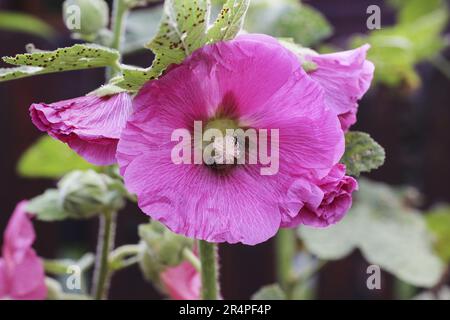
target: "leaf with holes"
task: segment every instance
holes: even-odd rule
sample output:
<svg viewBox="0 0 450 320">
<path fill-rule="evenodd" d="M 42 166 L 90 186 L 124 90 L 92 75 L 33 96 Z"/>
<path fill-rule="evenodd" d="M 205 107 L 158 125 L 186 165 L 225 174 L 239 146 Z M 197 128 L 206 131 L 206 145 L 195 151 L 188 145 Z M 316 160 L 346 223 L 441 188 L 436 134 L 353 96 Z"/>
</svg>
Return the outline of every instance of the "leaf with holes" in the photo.
<svg viewBox="0 0 450 320">
<path fill-rule="evenodd" d="M 123 76 L 115 80 L 114 84 L 127 90 L 133 91 L 137 91 L 148 81 L 157 78 L 172 64 L 176 64 L 180 63 L 195 50 L 207 44 L 223 40 L 229 40 L 234 38 L 241 29 L 246 12 L 249 4 L 249 0 L 228 0 L 223 7 L 222 13 L 212 26 L 208 29 L 210 17 L 210 3 L 206 0 L 190 0 L 186 1 L 178 0 L 166 0 L 164 7 L 162 20 L 156 36 L 146 47 L 150 49 L 154 52 L 155 56 L 152 66 L 148 68 L 140 68 L 128 66 L 122 66 Z"/>
<path fill-rule="evenodd" d="M 77 44 L 71 47 L 62 48 L 52 51 L 47 51 L 37 50 L 32 47 L 28 49 L 31 53 L 19 54 L 13 57 L 3 57 L 4 61 L 17 67 L 9 68 L 4 68 L 0 69 L 0 82 L 22 78 L 30 76 L 59 72 L 104 67 L 118 66 L 120 56 L 118 51 L 97 45 L 91 44 Z"/>
<path fill-rule="evenodd" d="M 369 172 L 382 166 L 385 160 L 385 153 L 384 149 L 367 134 L 362 132 L 348 132 L 346 135 L 346 150 L 341 162 L 346 165 L 348 175 L 359 176 L 363 172 Z"/>
<path fill-rule="evenodd" d="M 129 90 L 137 91 L 146 82 L 152 79 L 159 77 L 169 65 L 181 63 L 185 58 L 195 50 L 203 46 L 206 42 L 206 34 L 210 11 L 209 1 L 205 0 L 190 0 L 186 1 L 178 0 L 167 0 L 164 5 L 163 14 L 159 29 L 154 39 L 145 46 L 152 50 L 155 56 L 152 66 L 146 69 L 123 66 L 123 77 L 114 84 Z"/>
<path fill-rule="evenodd" d="M 227 0 L 213 25 L 212 25 L 208 31 L 208 41 L 211 42 L 230 40 L 236 37 L 241 30 L 244 22 L 245 16 L 249 7 L 250 1 L 248 0 Z"/>
</svg>

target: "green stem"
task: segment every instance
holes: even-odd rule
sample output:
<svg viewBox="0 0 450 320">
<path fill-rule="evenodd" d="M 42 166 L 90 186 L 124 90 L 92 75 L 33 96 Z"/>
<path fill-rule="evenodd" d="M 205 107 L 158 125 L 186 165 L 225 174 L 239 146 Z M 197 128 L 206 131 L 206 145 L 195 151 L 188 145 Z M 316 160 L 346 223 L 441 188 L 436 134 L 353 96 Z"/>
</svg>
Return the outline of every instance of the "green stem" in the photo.
<svg viewBox="0 0 450 320">
<path fill-rule="evenodd" d="M 115 232 L 116 226 L 116 221 L 117 213 L 108 211 L 100 216 L 100 221 L 98 238 L 96 259 L 93 282 L 93 290 L 92 295 L 98 300 L 106 299 L 108 295 L 109 285 L 111 274 L 109 267 L 109 259 L 110 253 L 114 245 Z"/>
<path fill-rule="evenodd" d="M 199 272 L 201 272 L 201 263 L 199 259 L 190 249 L 186 248 L 183 251 L 183 257 L 193 265 L 195 269 Z"/>
<path fill-rule="evenodd" d="M 199 241 L 199 249 L 201 265 L 202 291 L 202 300 L 218 300 L 218 295 L 217 262 L 218 254 L 217 249 L 217 245 L 203 241 Z"/>
<path fill-rule="evenodd" d="M 122 43 L 125 31 L 126 21 L 127 16 L 129 12 L 129 8 L 125 0 L 114 0 L 113 8 L 112 32 L 113 36 L 110 48 L 121 51 Z M 121 72 L 120 71 L 120 67 L 118 64 L 117 66 L 113 66 L 108 78 L 110 78 Z"/>
<path fill-rule="evenodd" d="M 295 254 L 296 250 L 296 240 L 294 232 L 292 229 L 280 229 L 276 238 L 276 250 L 277 272 L 277 277 L 280 284 L 282 288 L 288 292 L 290 291 L 290 285 L 292 281 L 293 277 L 293 272 L 292 267 Z"/>
<path fill-rule="evenodd" d="M 142 246 L 140 244 L 136 245 L 125 245 L 115 249 L 110 255 L 109 260 L 109 267 L 111 271 L 117 271 L 126 268 L 135 264 L 139 261 L 139 255 L 143 250 Z"/>
</svg>

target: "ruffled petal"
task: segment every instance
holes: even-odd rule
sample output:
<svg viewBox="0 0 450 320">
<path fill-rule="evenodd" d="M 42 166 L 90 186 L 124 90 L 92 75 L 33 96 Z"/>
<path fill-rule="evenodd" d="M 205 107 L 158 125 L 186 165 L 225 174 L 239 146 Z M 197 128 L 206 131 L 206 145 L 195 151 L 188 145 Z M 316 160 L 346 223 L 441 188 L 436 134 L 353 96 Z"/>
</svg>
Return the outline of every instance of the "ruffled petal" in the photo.
<svg viewBox="0 0 450 320">
<path fill-rule="evenodd" d="M 132 104 L 131 97 L 126 93 L 121 93 L 112 96 L 102 97 L 91 95 L 70 100 L 63 101 L 52 104 L 33 104 L 30 108 L 30 112 L 32 120 L 36 127 L 42 131 L 46 131 L 51 136 L 66 143 L 73 149 L 91 163 L 98 165 L 108 165 L 116 163 L 115 154 L 119 137 L 122 130 L 125 125 L 128 118 L 132 111 Z"/>
<path fill-rule="evenodd" d="M 176 233 L 213 242 L 256 244 L 265 241 L 276 233 L 286 211 L 294 215 L 303 207 L 302 203 L 287 200 L 289 187 L 306 173 L 323 179 L 341 158 L 344 150 L 344 135 L 335 112 L 326 106 L 324 95 L 324 90 L 303 71 L 296 57 L 275 40 L 269 42 L 247 36 L 233 41 L 223 42 L 199 49 L 183 63 L 170 71 L 158 80 L 147 82 L 134 101 L 134 112 L 123 131 L 118 147 L 117 158 L 128 189 L 137 194 L 140 208 L 154 219 L 159 220 Z M 271 176 L 261 176 L 261 165 L 238 165 L 226 174 L 220 174 L 205 165 L 185 164 L 177 165 L 172 162 L 171 151 L 180 141 L 172 141 L 172 133 L 177 129 L 185 129 L 189 134 L 193 132 L 194 121 L 206 122 L 218 114 L 238 121 L 240 127 L 279 131 L 279 154 L 272 157 L 279 162 L 279 172 Z M 321 200 L 306 199 L 312 202 Z M 193 151 L 189 144 L 188 150 Z"/>
<path fill-rule="evenodd" d="M 346 130 L 356 122 L 357 103 L 368 90 L 372 81 L 375 67 L 372 62 L 365 59 L 370 46 L 365 45 L 353 50 L 329 54 L 308 56 L 307 59 L 312 61 L 318 65 L 318 69 L 310 74 L 311 78 L 315 80 L 324 88 L 327 104 L 340 115 L 343 129 Z"/>
</svg>

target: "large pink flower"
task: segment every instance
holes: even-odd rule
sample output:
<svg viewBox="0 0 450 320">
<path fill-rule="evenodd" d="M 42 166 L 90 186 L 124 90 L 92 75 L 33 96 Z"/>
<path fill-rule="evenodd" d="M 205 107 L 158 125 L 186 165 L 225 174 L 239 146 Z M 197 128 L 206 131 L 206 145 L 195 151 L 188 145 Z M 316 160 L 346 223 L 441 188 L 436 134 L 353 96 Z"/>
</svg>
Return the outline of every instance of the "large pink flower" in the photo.
<svg viewBox="0 0 450 320">
<path fill-rule="evenodd" d="M 7 298 L 21 300 L 41 300 L 46 298 L 47 294 L 43 264 L 41 260 L 36 254 L 32 247 L 35 237 L 33 226 L 25 210 L 26 202 L 24 201 L 17 206 L 8 224 L 4 234 L 4 239 L 2 252 L 4 257 L 0 259 L 0 299 Z"/>
<path fill-rule="evenodd" d="M 185 261 L 178 266 L 169 268 L 164 271 L 161 275 L 161 280 L 164 287 L 171 298 L 175 300 L 200 300 L 201 284 L 201 277 L 198 271 L 194 268 L 190 262 Z"/>
<path fill-rule="evenodd" d="M 283 222 L 283 227 L 294 227 L 300 224 L 316 227 L 325 227 L 337 223 L 343 218 L 350 208 L 352 204 L 352 194 L 358 187 L 357 181 L 353 178 L 345 175 L 345 166 L 341 164 L 337 164 L 330 172 L 327 176 L 321 179 L 310 179 L 304 178 L 293 185 L 288 192 L 288 196 L 292 203 L 297 204 L 298 202 L 302 203 L 302 207 L 297 214 L 286 218 Z"/>
<path fill-rule="evenodd" d="M 116 150 L 121 131 L 125 125 L 128 117 L 132 111 L 132 104 L 131 97 L 126 93 L 121 93 L 112 96 L 98 97 L 94 95 L 90 95 L 73 99 L 50 104 L 33 104 L 30 108 L 31 118 L 36 127 L 42 131 L 46 131 L 51 136 L 66 143 L 74 150 L 88 161 L 97 165 L 108 165 L 116 163 Z"/>
<path fill-rule="evenodd" d="M 370 46 L 367 44 L 359 48 L 348 51 L 329 54 L 317 55 L 310 55 L 305 57 L 307 61 L 313 61 L 317 66 L 317 70 L 310 73 L 311 78 L 318 82 L 325 90 L 325 98 L 327 105 L 338 113 L 342 126 L 343 130 L 347 131 L 356 121 L 356 115 L 358 106 L 358 102 L 368 90 L 372 81 L 375 67 L 372 62 L 365 59 Z"/>
<path fill-rule="evenodd" d="M 291 186 L 311 176 L 322 178 L 326 176 L 341 158 L 344 150 L 344 135 L 338 117 L 326 101 L 324 89 L 303 70 L 296 56 L 282 46 L 274 39 L 268 43 L 262 35 L 246 35 L 231 41 L 218 43 L 201 48 L 158 80 L 151 81 L 144 86 L 134 101 L 134 112 L 122 134 L 118 147 L 117 158 L 128 189 L 137 194 L 139 205 L 143 211 L 164 224 L 176 233 L 213 242 L 256 244 L 264 241 L 276 234 L 283 220 L 298 214 L 303 205 L 301 201 L 293 202 L 287 195 Z M 279 169 L 277 175 L 260 175 L 261 164 L 217 166 L 190 164 L 174 164 L 171 158 L 172 149 L 179 143 L 170 139 L 174 130 L 182 128 L 193 131 L 194 121 L 203 121 L 206 127 L 219 127 L 227 123 L 239 128 L 279 129 Z"/>
</svg>

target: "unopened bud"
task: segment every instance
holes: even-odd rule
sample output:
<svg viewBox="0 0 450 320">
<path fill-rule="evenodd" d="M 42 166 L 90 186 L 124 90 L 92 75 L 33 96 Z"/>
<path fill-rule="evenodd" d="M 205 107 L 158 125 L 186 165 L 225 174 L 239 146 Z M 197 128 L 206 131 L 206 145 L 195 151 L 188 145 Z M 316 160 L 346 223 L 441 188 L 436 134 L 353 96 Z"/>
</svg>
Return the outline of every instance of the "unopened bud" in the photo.
<svg viewBox="0 0 450 320">
<path fill-rule="evenodd" d="M 92 35 L 97 33 L 108 26 L 109 22 L 109 11 L 108 4 L 103 0 L 65 0 L 63 6 L 63 14 L 64 22 L 69 30 L 84 35 Z"/>
</svg>

